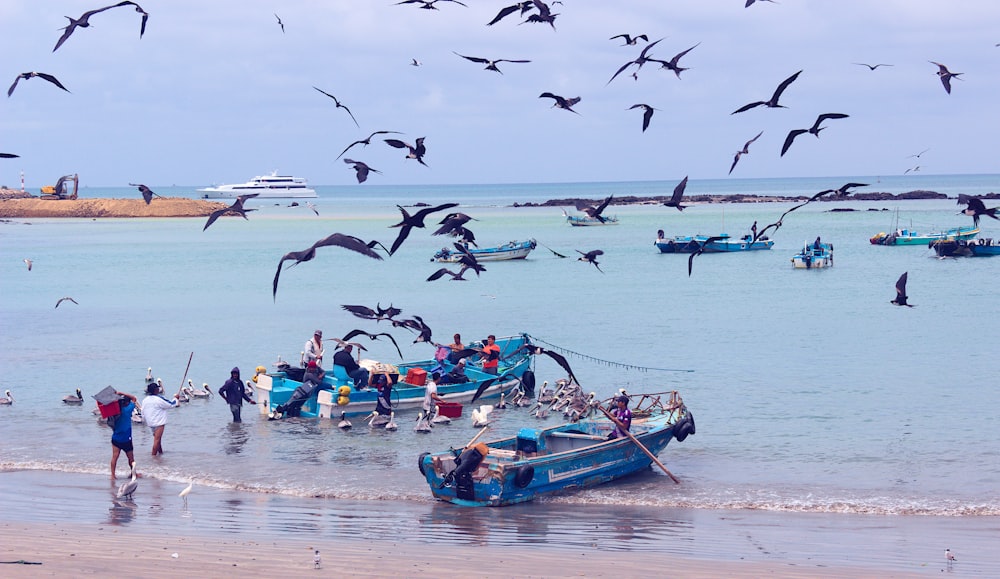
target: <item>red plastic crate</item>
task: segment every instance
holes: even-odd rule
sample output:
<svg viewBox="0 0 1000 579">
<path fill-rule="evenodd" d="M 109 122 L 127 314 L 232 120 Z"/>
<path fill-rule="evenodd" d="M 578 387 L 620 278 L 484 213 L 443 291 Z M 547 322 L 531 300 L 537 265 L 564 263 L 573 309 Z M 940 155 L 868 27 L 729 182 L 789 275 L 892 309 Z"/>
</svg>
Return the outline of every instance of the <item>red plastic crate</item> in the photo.
<svg viewBox="0 0 1000 579">
<path fill-rule="evenodd" d="M 117 400 L 113 402 L 108 404 L 104 404 L 98 403 L 98 407 L 102 418 L 108 418 L 119 415 L 121 411 L 120 406 Z"/>
<path fill-rule="evenodd" d="M 426 370 L 419 368 L 412 368 L 407 371 L 405 381 L 409 384 L 419 386 L 425 385 L 427 376 Z"/>
<path fill-rule="evenodd" d="M 462 414 L 462 404 L 454 402 L 439 402 L 437 404 L 440 410 L 439 411 L 440 415 L 452 418 L 459 418 Z"/>
</svg>

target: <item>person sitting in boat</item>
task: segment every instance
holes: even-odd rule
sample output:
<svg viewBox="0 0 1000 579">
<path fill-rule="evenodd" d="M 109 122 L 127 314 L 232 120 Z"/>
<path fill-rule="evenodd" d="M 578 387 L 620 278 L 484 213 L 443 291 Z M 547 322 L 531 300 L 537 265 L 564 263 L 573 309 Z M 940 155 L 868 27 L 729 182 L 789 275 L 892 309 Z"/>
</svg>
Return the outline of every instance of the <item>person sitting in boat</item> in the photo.
<svg viewBox="0 0 1000 579">
<path fill-rule="evenodd" d="M 817 237 L 813 244 L 813 249 L 819 251 L 822 247 L 822 245 L 820 236 L 817 236 Z"/>
<path fill-rule="evenodd" d="M 322 385 L 325 372 L 318 364 L 316 360 L 312 360 L 308 363 L 302 379 L 303 384 L 310 382 L 315 385 Z"/>
<path fill-rule="evenodd" d="M 624 438 L 629 436 L 626 434 L 630 429 L 632 418 L 632 413 L 628 406 L 629 398 L 625 395 L 621 395 L 616 398 L 616 406 L 610 413 L 617 419 L 621 426 L 616 425 L 614 429 L 608 437 L 608 439 Z"/>
<path fill-rule="evenodd" d="M 392 410 L 391 395 L 393 385 L 392 380 L 388 372 L 384 370 L 380 373 L 371 375 L 369 383 L 369 387 L 375 388 L 378 393 L 376 401 L 376 412 L 380 415 L 386 416 L 391 414 Z"/>
<path fill-rule="evenodd" d="M 660 229 L 657 232 L 657 242 L 661 242 L 664 238 L 665 234 L 664 230 Z"/>
<path fill-rule="evenodd" d="M 465 348 L 462 342 L 460 334 L 456 333 L 453 337 L 453 343 L 447 346 L 450 348 L 450 352 L 448 356 L 448 361 L 453 364 L 457 364 L 459 360 L 458 355 Z"/>
<path fill-rule="evenodd" d="M 335 353 L 333 359 L 333 363 L 343 367 L 346 371 L 348 375 L 354 382 L 356 389 L 363 389 L 367 388 L 369 379 L 369 374 L 368 370 L 362 367 L 354 360 L 352 355 L 353 347 L 351 344 L 346 344 L 343 348 Z"/>
<path fill-rule="evenodd" d="M 441 376 L 441 377 L 438 381 L 439 384 L 451 384 L 466 383 L 470 381 L 469 378 L 465 375 L 466 361 L 464 358 L 459 360 L 449 372 Z"/>
<path fill-rule="evenodd" d="M 322 343 L 322 330 L 316 329 L 314 333 L 313 337 L 305 343 L 302 363 L 306 367 L 310 361 L 314 361 L 321 366 L 323 361 L 324 349 Z"/>
</svg>

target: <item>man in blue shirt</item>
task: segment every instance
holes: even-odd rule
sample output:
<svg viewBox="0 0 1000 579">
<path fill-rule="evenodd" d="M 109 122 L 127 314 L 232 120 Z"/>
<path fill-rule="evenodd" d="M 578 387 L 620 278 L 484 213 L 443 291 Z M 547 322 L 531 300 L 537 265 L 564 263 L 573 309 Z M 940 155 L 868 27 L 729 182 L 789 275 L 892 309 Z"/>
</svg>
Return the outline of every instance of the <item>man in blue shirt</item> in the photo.
<svg viewBox="0 0 1000 579">
<path fill-rule="evenodd" d="M 119 398 L 120 414 L 108 421 L 113 430 L 111 439 L 112 449 L 112 455 L 110 466 L 112 480 L 116 479 L 116 467 L 121 451 L 125 451 L 130 466 L 134 464 L 134 458 L 132 436 L 132 414 L 136 407 L 136 397 L 130 394 L 116 391 Z"/>
<path fill-rule="evenodd" d="M 629 400 L 628 396 L 622 395 L 616 398 L 616 402 L 617 406 L 613 409 L 611 413 L 618 421 L 622 427 L 616 425 L 615 428 L 609 436 L 609 439 L 623 438 L 628 437 L 627 433 L 630 429 L 632 417 L 632 412 L 627 406 Z"/>
</svg>

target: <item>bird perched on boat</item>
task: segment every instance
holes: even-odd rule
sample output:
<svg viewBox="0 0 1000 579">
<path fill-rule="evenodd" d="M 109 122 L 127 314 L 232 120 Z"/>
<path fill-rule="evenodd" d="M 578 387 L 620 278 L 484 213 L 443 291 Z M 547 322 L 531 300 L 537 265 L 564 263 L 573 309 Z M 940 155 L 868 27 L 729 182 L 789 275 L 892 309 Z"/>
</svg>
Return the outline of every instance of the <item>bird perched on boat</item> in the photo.
<svg viewBox="0 0 1000 579">
<path fill-rule="evenodd" d="M 83 402 L 83 398 L 81 390 L 77 388 L 74 394 L 68 395 L 63 398 L 62 401 L 67 404 L 76 405 L 81 405 Z"/>
<path fill-rule="evenodd" d="M 343 429 L 348 429 L 352 428 L 352 423 L 348 420 L 346 416 L 346 412 L 342 412 L 341 419 L 338 423 L 338 428 Z"/>
<path fill-rule="evenodd" d="M 681 206 L 681 199 L 684 194 L 688 180 L 688 176 L 685 176 L 674 189 L 670 200 L 663 203 L 664 206 L 673 207 L 681 211 L 687 206 Z"/>
<path fill-rule="evenodd" d="M 432 424 L 450 424 L 452 420 L 450 417 L 441 414 L 441 410 L 440 405 L 435 405 L 435 413 L 431 421 Z"/>
<path fill-rule="evenodd" d="M 12 405 L 14 401 L 11 391 L 8 388 L 5 392 L 5 397 L 0 397 L 0 405 Z"/>
<path fill-rule="evenodd" d="M 642 132 L 645 132 L 649 125 L 652 116 L 654 111 L 659 110 L 647 104 L 639 103 L 631 106 L 628 110 L 630 110 L 638 108 L 642 108 L 644 112 L 643 115 Z"/>
<path fill-rule="evenodd" d="M 420 137 L 415 140 L 415 144 L 411 145 L 403 141 L 396 139 L 384 139 L 384 142 L 390 146 L 396 148 L 403 148 L 408 149 L 408 153 L 405 158 L 408 159 L 414 159 L 422 165 L 427 166 L 422 157 L 427 153 L 424 144 L 425 137 Z"/>
<path fill-rule="evenodd" d="M 113 5 L 93 10 L 87 11 L 77 19 L 66 16 L 70 23 L 64 28 L 64 32 L 58 40 L 53 50 L 54 53 L 69 37 L 74 32 L 76 28 L 85 28 L 90 27 L 89 18 L 101 12 L 117 7 L 121 7 L 131 5 L 135 7 L 136 11 L 142 15 L 140 30 L 140 38 L 143 36 L 148 18 L 148 13 L 143 10 L 137 3 L 129 1 L 124 1 Z"/>
<path fill-rule="evenodd" d="M 646 63 L 652 61 L 648 55 L 650 49 L 663 40 L 662 38 L 647 44 L 644 48 L 643 48 L 638 57 L 623 64 L 613 75 L 606 84 L 610 84 L 619 74 L 633 65 L 637 66 L 637 72 Z"/>
<path fill-rule="evenodd" d="M 388 227 L 393 228 L 399 227 L 401 229 L 396 239 L 393 243 L 389 251 L 390 257 L 398 249 L 414 227 L 421 228 L 425 228 L 424 219 L 432 213 L 442 210 L 458 206 L 458 203 L 447 203 L 441 205 L 423 208 L 411 215 L 400 205 L 397 205 L 402 214 L 402 220 L 398 223 Z"/>
<path fill-rule="evenodd" d="M 599 272 L 604 273 L 599 266 L 599 264 L 596 259 L 598 256 L 603 255 L 603 251 L 599 249 L 595 249 L 597 250 L 592 250 L 585 253 L 579 250 L 575 250 L 582 255 L 577 261 L 582 261 L 592 263 Z"/>
<path fill-rule="evenodd" d="M 503 74 L 496 65 L 498 62 L 522 63 L 530 63 L 530 60 L 522 60 L 498 59 L 492 60 L 480 57 L 466 56 L 453 51 L 454 54 L 470 61 L 482 64 L 486 64 L 485 70 L 491 70 Z"/>
<path fill-rule="evenodd" d="M 285 30 L 284 25 L 280 17 L 275 13 L 274 14 L 274 15 L 280 27 L 283 34 L 285 33 Z"/>
<path fill-rule="evenodd" d="M 681 58 L 700 44 L 700 42 L 695 45 L 675 55 L 668 61 L 664 61 L 652 58 L 648 58 L 649 61 L 661 63 L 661 69 L 667 69 L 674 72 L 678 79 L 680 79 L 680 73 L 689 68 L 680 67 L 678 63 L 680 58 Z"/>
<path fill-rule="evenodd" d="M 313 87 L 314 89 L 326 96 L 332 99 L 335 103 L 336 108 L 343 108 L 349 115 L 358 127 L 360 127 L 355 118 L 350 110 L 347 106 L 342 104 L 335 96 L 328 93 L 314 86 Z"/>
<path fill-rule="evenodd" d="M 737 151 L 734 158 L 730 169 L 728 174 L 731 174 L 737 163 L 742 155 L 749 154 L 749 146 L 754 142 L 762 135 L 763 131 L 760 131 L 756 136 L 745 143 L 741 150 Z"/>
<path fill-rule="evenodd" d="M 154 197 L 160 198 L 162 199 L 163 197 L 153 192 L 150 188 L 143 184 L 129 183 L 130 187 L 131 186 L 137 187 L 141 194 L 146 205 L 149 205 Z"/>
<path fill-rule="evenodd" d="M 56 77 L 50 74 L 38 72 L 25 72 L 18 75 L 17 76 L 7 92 L 9 98 L 21 79 L 28 79 L 37 77 L 47 81 L 67 92 L 71 92 L 65 87 L 64 87 Z"/>
<path fill-rule="evenodd" d="M 342 339 L 345 342 L 356 336 L 363 335 L 374 341 L 378 339 L 378 337 L 383 336 L 387 337 L 393 344 L 397 350 L 398 355 L 402 358 L 401 352 L 393 336 L 387 333 L 382 333 L 372 334 L 359 329 L 354 329 L 347 333 Z"/>
<path fill-rule="evenodd" d="M 389 421 L 385 423 L 384 427 L 386 430 L 393 431 L 398 430 L 398 425 L 394 419 L 395 415 L 394 411 L 390 411 Z"/>
<path fill-rule="evenodd" d="M 359 184 L 366 181 L 370 171 L 381 175 L 381 171 L 372 168 L 363 162 L 347 158 L 343 158 L 345 163 L 353 166 L 353 167 L 356 172 L 356 177 Z"/>
<path fill-rule="evenodd" d="M 246 211 L 252 211 L 256 210 L 243 208 L 246 201 L 259 195 L 258 193 L 239 195 L 237 199 L 231 206 L 217 210 L 211 213 L 203 229 L 203 232 L 220 217 L 227 214 L 234 214 L 242 216 L 247 221 Z"/>
<path fill-rule="evenodd" d="M 289 268 L 312 259 L 316 256 L 316 250 L 321 247 L 338 246 L 361 254 L 376 260 L 383 260 L 382 256 L 369 247 L 361 240 L 355 237 L 338 233 L 334 233 L 314 243 L 314 244 L 305 250 L 286 253 L 280 260 L 273 281 L 273 297 L 276 296 L 279 278 L 284 262 L 290 260 L 296 260 Z"/>
<path fill-rule="evenodd" d="M 80 305 L 71 297 L 66 297 L 60 298 L 57 302 L 54 308 L 58 308 L 61 303 L 65 301 L 69 301 L 75 304 Z"/>
<path fill-rule="evenodd" d="M 585 213 L 589 217 L 596 219 L 602 223 L 606 222 L 606 219 L 601 215 L 613 199 L 613 194 L 595 207 L 590 205 L 582 204 L 577 204 L 577 209 Z"/>
<path fill-rule="evenodd" d="M 33 265 L 33 261 L 31 259 L 25 258 L 23 260 L 27 267 L 27 271 L 31 271 Z"/>
<path fill-rule="evenodd" d="M 789 132 L 785 140 L 781 150 L 781 156 L 783 156 L 797 136 L 804 133 L 809 133 L 814 135 L 818 138 L 821 130 L 826 129 L 819 124 L 828 119 L 839 119 L 846 118 L 850 115 L 839 113 L 825 113 L 819 115 L 813 125 L 807 129 L 796 129 Z"/>
<path fill-rule="evenodd" d="M 959 194 L 957 204 L 963 204 L 967 205 L 966 209 L 959 213 L 964 215 L 973 216 L 974 224 L 978 228 L 980 215 L 986 215 L 994 219 L 1000 220 L 997 216 L 996 213 L 999 208 L 996 207 L 987 209 L 983 201 L 977 197 L 967 195 L 963 194 Z"/>
<path fill-rule="evenodd" d="M 381 134 L 402 134 L 396 131 L 386 131 L 376 131 L 370 134 L 367 138 L 360 140 L 354 141 L 349 145 L 340 153 L 336 159 L 340 159 L 347 151 L 356 145 L 360 144 L 366 146 L 370 145 L 370 140 L 375 136 Z"/>
<path fill-rule="evenodd" d="M 117 492 L 117 498 L 121 498 L 126 497 L 131 499 L 138 486 L 135 461 L 130 464 L 131 468 L 131 476 L 130 480 L 121 484 Z"/>
<path fill-rule="evenodd" d="M 712 236 L 699 243 L 698 249 L 692 252 L 688 259 L 688 273 L 690 278 L 692 271 L 694 258 L 703 253 L 704 253 L 705 247 L 710 243 L 726 238 L 722 236 Z"/>
<path fill-rule="evenodd" d="M 730 114 L 736 114 L 762 105 L 771 108 L 786 108 L 782 105 L 778 104 L 778 100 L 786 88 L 794 81 L 798 78 L 802 71 L 802 69 L 780 83 L 770 98 L 766 101 L 755 101 L 741 107 Z"/>
<path fill-rule="evenodd" d="M 581 100 L 581 97 L 575 97 L 567 98 L 548 92 L 542 92 L 538 98 L 550 98 L 554 100 L 554 104 L 552 106 L 556 108 L 560 108 L 579 115 L 580 114 L 576 111 L 571 108 Z"/>
<path fill-rule="evenodd" d="M 894 66 L 891 64 L 886 64 L 882 63 L 871 65 L 873 64 L 861 63 L 857 62 L 853 64 L 867 67 L 869 70 L 873 71 L 880 67 L 885 66 Z"/>
<path fill-rule="evenodd" d="M 899 278 L 895 284 L 896 296 L 890 303 L 899 306 L 915 307 L 907 302 L 908 298 L 906 292 L 906 287 L 908 272 L 904 272 Z"/>
<path fill-rule="evenodd" d="M 427 418 L 426 414 L 422 410 L 418 415 L 414 429 L 415 432 L 423 433 L 427 433 L 432 431 L 432 427 Z"/>
<path fill-rule="evenodd" d="M 640 34 L 633 37 L 628 34 L 619 34 L 609 38 L 609 40 L 613 40 L 616 38 L 623 38 L 624 44 L 620 46 L 636 45 L 639 39 L 641 39 L 648 42 L 648 38 L 646 34 Z"/>
<path fill-rule="evenodd" d="M 951 73 L 946 66 L 942 64 L 932 61 L 928 61 L 937 66 L 939 70 L 936 73 L 939 77 L 947 93 L 951 94 L 951 79 L 954 78 L 960 80 L 958 76 L 964 73 Z"/>
</svg>

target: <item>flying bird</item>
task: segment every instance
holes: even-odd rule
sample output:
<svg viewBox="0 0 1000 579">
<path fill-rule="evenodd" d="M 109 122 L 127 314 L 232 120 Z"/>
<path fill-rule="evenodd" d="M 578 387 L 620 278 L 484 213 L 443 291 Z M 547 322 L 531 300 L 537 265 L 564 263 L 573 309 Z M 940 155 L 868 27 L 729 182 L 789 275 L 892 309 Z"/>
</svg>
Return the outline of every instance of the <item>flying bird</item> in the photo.
<svg viewBox="0 0 1000 579">
<path fill-rule="evenodd" d="M 349 115 L 358 127 L 360 127 L 352 113 L 348 107 L 344 105 L 334 96 L 314 86 L 313 87 L 314 89 L 330 98 L 334 101 L 337 108 L 343 108 Z"/>
<path fill-rule="evenodd" d="M 651 106 L 643 103 L 631 105 L 628 110 L 630 110 L 638 108 L 642 108 L 644 112 L 643 117 L 642 127 L 642 131 L 645 132 L 649 125 L 651 118 L 653 114 L 654 110 L 658 110 Z"/>
<path fill-rule="evenodd" d="M 786 108 L 782 105 L 778 104 L 778 101 L 784 90 L 801 74 L 802 70 L 800 70 L 780 83 L 768 101 L 756 101 L 743 106 L 730 114 L 736 114 L 763 105 L 770 108 Z"/>
<path fill-rule="evenodd" d="M 542 92 L 538 98 L 550 98 L 554 100 L 553 107 L 559 108 L 578 114 L 580 114 L 571 108 L 580 101 L 582 97 L 576 97 L 566 98 L 554 94 L 550 92 Z"/>
<path fill-rule="evenodd" d="M 851 182 L 846 184 L 835 190 L 826 190 L 822 193 L 836 193 L 837 197 L 844 197 L 850 193 L 849 189 L 856 187 L 863 187 L 868 186 L 868 184 Z"/>
<path fill-rule="evenodd" d="M 503 74 L 497 67 L 496 64 L 500 62 L 521 63 L 530 63 L 530 60 L 519 60 L 501 59 L 491 60 L 479 57 L 465 56 L 453 51 L 453 53 L 463 58 L 476 63 L 486 64 L 484 70 L 491 70 Z"/>
<path fill-rule="evenodd" d="M 25 72 L 18 75 L 17 76 L 7 92 L 9 98 L 11 96 L 19 81 L 22 79 L 26 80 L 35 77 L 37 77 L 47 81 L 55 85 L 65 91 L 70 93 L 60 82 L 56 77 L 50 74 L 38 72 Z"/>
<path fill-rule="evenodd" d="M 455 272 L 447 268 L 441 268 L 430 275 L 426 280 L 428 282 L 437 280 L 446 275 L 451 276 L 451 281 L 465 281 L 464 274 L 470 267 L 464 264 L 459 271 Z"/>
<path fill-rule="evenodd" d="M 660 63 L 661 65 L 661 69 L 665 68 L 673 71 L 679 80 L 680 76 L 680 73 L 689 68 L 680 67 L 678 63 L 680 58 L 681 58 L 700 44 L 700 42 L 695 45 L 673 56 L 669 61 L 665 61 L 649 58 L 648 60 Z"/>
<path fill-rule="evenodd" d="M 625 44 L 620 46 L 633 45 L 637 45 L 638 39 L 642 39 L 648 42 L 648 38 L 646 34 L 641 34 L 633 37 L 628 34 L 621 34 L 610 37 L 609 40 L 612 40 L 616 38 L 623 38 Z"/>
<path fill-rule="evenodd" d="M 282 33 L 285 33 L 285 30 L 284 25 L 280 17 L 275 13 L 274 15 L 281 29 Z"/>
<path fill-rule="evenodd" d="M 359 238 L 338 233 L 333 233 L 315 243 L 305 250 L 286 253 L 280 260 L 273 281 L 273 299 L 276 298 L 276 294 L 279 278 L 284 262 L 290 260 L 296 260 L 290 267 L 313 259 L 316 255 L 316 250 L 321 247 L 338 246 L 361 254 L 376 260 L 383 260 L 382 256 L 370 248 Z"/>
<path fill-rule="evenodd" d="M 361 140 L 354 141 L 349 145 L 338 155 L 337 159 L 344 155 L 347 151 L 356 145 L 360 144 L 366 146 L 370 145 L 370 140 L 375 136 L 381 134 L 402 134 L 396 131 L 375 131 L 366 138 Z"/>
<path fill-rule="evenodd" d="M 928 148 L 916 154 L 912 154 L 907 156 L 907 158 L 919 158 L 925 153 L 929 151 L 929 148 Z"/>
<path fill-rule="evenodd" d="M 577 209 L 583 212 L 591 218 L 596 219 L 602 223 L 603 223 L 607 220 L 601 215 L 613 198 L 613 193 L 596 207 L 587 205 L 579 204 L 577 205 Z"/>
<path fill-rule="evenodd" d="M 477 219 L 463 213 L 457 212 L 446 215 L 439 223 L 441 227 L 434 231 L 431 235 L 456 235 L 469 231 L 465 230 L 464 226 L 468 221 Z"/>
<path fill-rule="evenodd" d="M 692 252 L 688 259 L 688 275 L 691 276 L 693 265 L 693 261 L 695 257 L 705 252 L 705 247 L 710 243 L 726 238 L 723 236 L 712 236 L 699 243 L 698 249 Z"/>
<path fill-rule="evenodd" d="M 805 201 L 787 210 L 781 215 L 777 221 L 766 226 L 757 232 L 752 239 L 751 244 L 763 237 L 768 230 L 773 229 L 776 231 L 783 225 L 783 219 L 790 213 L 830 193 L 836 192 L 839 190 L 827 189 L 817 193 Z M 842 187 L 845 191 L 852 184 L 848 184 Z M 853 184 L 859 186 L 863 184 Z"/>
<path fill-rule="evenodd" d="M 420 137 L 415 140 L 415 145 L 411 145 L 400 140 L 396 139 L 384 139 L 384 142 L 395 148 L 404 148 L 408 149 L 408 153 L 405 158 L 410 159 L 415 159 L 422 165 L 427 166 L 423 160 L 426 150 L 424 144 L 425 137 Z"/>
<path fill-rule="evenodd" d="M 391 341 L 397 350 L 398 355 L 402 358 L 401 352 L 393 336 L 387 333 L 380 333 L 372 334 L 359 329 L 354 329 L 347 333 L 342 339 L 345 343 L 352 338 L 360 335 L 364 335 L 373 341 L 377 340 L 380 336 L 385 336 Z"/>
<path fill-rule="evenodd" d="M 551 13 L 550 7 L 540 0 L 533 0 L 534 7 L 538 10 L 538 14 L 531 14 L 521 23 L 548 23 L 555 31 L 554 21 L 558 13 Z"/>
<path fill-rule="evenodd" d="M 904 272 L 899 278 L 895 284 L 896 296 L 890 303 L 899 306 L 915 307 L 907 303 L 908 297 L 906 294 L 906 287 L 908 272 Z"/>
<path fill-rule="evenodd" d="M 390 228 L 400 227 L 401 229 L 396 239 L 390 249 L 388 254 L 393 255 L 407 237 L 413 227 L 424 228 L 424 219 L 430 214 L 442 210 L 458 206 L 458 203 L 448 203 L 436 206 L 424 208 L 411 215 L 402 206 L 397 205 L 402 214 L 402 220 L 398 223 L 390 226 Z"/>
<path fill-rule="evenodd" d="M 825 129 L 825 127 L 820 127 L 821 123 L 828 119 L 839 119 L 846 118 L 850 115 L 839 113 L 825 113 L 819 115 L 813 125 L 807 129 L 796 129 L 789 132 L 782 147 L 781 156 L 783 156 L 797 136 L 804 133 L 809 133 L 814 135 L 818 138 L 821 130 Z"/>
<path fill-rule="evenodd" d="M 688 180 L 688 176 L 685 176 L 674 189 L 671 199 L 663 203 L 665 206 L 677 208 L 679 211 L 683 211 L 686 206 L 681 205 L 681 199 L 685 191 Z"/>
<path fill-rule="evenodd" d="M 551 358 L 561 367 L 566 371 L 570 379 L 574 382 L 579 383 L 568 362 L 561 354 L 539 347 L 529 343 L 522 346 L 514 353 L 525 351 L 530 355 L 545 355 Z"/>
<path fill-rule="evenodd" d="M 519 2 L 511 6 L 506 7 L 500 10 L 496 16 L 491 21 L 487 23 L 487 26 L 491 26 L 507 16 L 519 10 L 522 16 L 527 12 L 534 8 L 534 2 L 531 0 Z"/>
<path fill-rule="evenodd" d="M 315 215 L 319 216 L 319 214 L 318 210 L 314 204 L 308 201 L 304 202 L 308 208 L 313 211 Z"/>
<path fill-rule="evenodd" d="M 117 7 L 122 7 L 130 5 L 135 7 L 136 12 L 142 14 L 140 33 L 140 39 L 144 33 L 149 14 L 143 10 L 137 3 L 130 1 L 124 1 L 113 5 L 93 10 L 87 11 L 77 19 L 65 16 L 70 22 L 63 30 L 65 31 L 58 40 L 53 50 L 54 53 L 69 37 L 74 32 L 76 28 L 88 28 L 90 25 L 89 18 L 101 12 Z"/>
<path fill-rule="evenodd" d="M 637 70 L 642 68 L 645 63 L 652 60 L 647 54 L 650 49 L 663 40 L 662 38 L 650 43 L 645 46 L 636 59 L 627 62 L 620 67 L 613 75 L 606 84 L 610 84 L 619 74 L 628 68 L 633 65 L 637 65 Z M 664 61 L 657 61 L 662 63 Z"/>
<path fill-rule="evenodd" d="M 19 155 L 7 153 L 0 153 L 0 158 L 19 158 Z"/>
<path fill-rule="evenodd" d="M 379 174 L 382 172 L 370 167 L 365 163 L 360 161 L 356 161 L 345 157 L 344 161 L 346 164 L 353 165 L 353 167 L 356 172 L 356 177 L 359 184 L 364 182 L 367 180 L 369 172 L 373 172 Z"/>
<path fill-rule="evenodd" d="M 894 66 L 891 64 L 887 64 L 881 63 L 872 65 L 872 64 L 854 62 L 853 64 L 867 67 L 872 71 L 876 70 L 878 67 L 885 66 Z"/>
<path fill-rule="evenodd" d="M 423 64 L 421 62 L 414 58 L 412 58 L 411 61 L 410 65 L 416 67 L 420 66 Z"/>
<path fill-rule="evenodd" d="M 24 262 L 27 266 L 27 271 L 31 271 L 33 263 L 34 262 L 30 259 L 27 258 L 23 259 Z"/>
<path fill-rule="evenodd" d="M 746 8 L 747 8 L 753 4 L 756 0 L 746 0 L 745 7 Z M 760 1 L 764 2 L 764 1 L 772 3 L 778 3 L 774 0 L 758 0 Z"/>
<path fill-rule="evenodd" d="M 145 204 L 149 205 L 154 196 L 162 199 L 163 197 L 153 192 L 150 188 L 143 184 L 128 183 L 131 186 L 137 187 L 142 195 Z"/>
<path fill-rule="evenodd" d="M 1000 220 L 997 216 L 996 213 L 999 208 L 997 207 L 987 209 L 984 203 L 980 198 L 963 194 L 959 194 L 957 204 L 964 204 L 968 206 L 960 213 L 973 217 L 975 227 L 979 227 L 979 220 L 981 215 L 986 215 L 994 219 Z"/>
<path fill-rule="evenodd" d="M 760 131 L 756 136 L 745 143 L 742 149 L 736 152 L 735 156 L 728 174 L 731 174 L 741 156 L 749 153 L 748 147 L 754 142 L 761 136 L 763 131 Z"/>
<path fill-rule="evenodd" d="M 392 318 L 402 313 L 401 309 L 395 308 L 391 305 L 384 310 L 379 303 L 374 310 L 365 306 L 357 305 L 342 305 L 342 309 L 347 311 L 360 318 L 378 321 L 385 320 L 393 321 Z"/>
<path fill-rule="evenodd" d="M 231 206 L 217 210 L 211 213 L 203 229 L 203 232 L 220 217 L 225 214 L 232 213 L 238 214 L 247 220 L 246 212 L 256 210 L 254 209 L 245 209 L 243 205 L 245 201 L 258 196 L 258 192 L 253 194 L 239 195 L 237 199 Z"/>
<path fill-rule="evenodd" d="M 396 3 L 396 5 L 405 4 L 422 4 L 418 8 L 433 10 L 439 10 L 434 4 L 440 1 L 445 2 L 452 2 L 467 7 L 467 5 L 457 0 L 405 0 Z"/>
<path fill-rule="evenodd" d="M 929 62 L 936 65 L 939 69 L 936 74 L 938 75 L 947 93 L 951 94 L 951 79 L 956 77 L 959 81 L 958 76 L 964 73 L 951 73 L 946 66 L 942 64 L 932 61 Z"/>
<path fill-rule="evenodd" d="M 585 253 L 579 250 L 575 250 L 582 255 L 577 261 L 582 261 L 592 263 L 599 272 L 604 273 L 600 268 L 599 264 L 596 260 L 596 258 L 604 253 L 601 249 L 597 249 Z"/>
<path fill-rule="evenodd" d="M 66 297 L 60 298 L 55 305 L 55 308 L 58 308 L 61 303 L 65 301 L 69 301 L 77 305 L 80 305 L 71 297 Z"/>
</svg>

